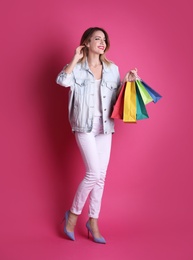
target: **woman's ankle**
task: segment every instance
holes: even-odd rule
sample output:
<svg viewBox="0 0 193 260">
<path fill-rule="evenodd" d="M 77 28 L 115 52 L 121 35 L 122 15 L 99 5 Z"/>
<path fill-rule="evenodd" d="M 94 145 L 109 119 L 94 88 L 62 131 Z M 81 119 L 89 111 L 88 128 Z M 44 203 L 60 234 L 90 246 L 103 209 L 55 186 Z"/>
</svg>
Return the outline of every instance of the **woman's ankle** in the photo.
<svg viewBox="0 0 193 260">
<path fill-rule="evenodd" d="M 96 235 L 94 236 L 98 238 L 102 237 L 99 230 L 98 224 L 98 220 L 99 219 L 95 218 L 90 217 L 89 220 L 90 226 L 94 235 Z"/>
<path fill-rule="evenodd" d="M 68 219 L 70 224 L 71 224 L 75 226 L 77 222 L 78 216 L 78 215 L 70 211 L 69 212 L 69 219 Z"/>
</svg>

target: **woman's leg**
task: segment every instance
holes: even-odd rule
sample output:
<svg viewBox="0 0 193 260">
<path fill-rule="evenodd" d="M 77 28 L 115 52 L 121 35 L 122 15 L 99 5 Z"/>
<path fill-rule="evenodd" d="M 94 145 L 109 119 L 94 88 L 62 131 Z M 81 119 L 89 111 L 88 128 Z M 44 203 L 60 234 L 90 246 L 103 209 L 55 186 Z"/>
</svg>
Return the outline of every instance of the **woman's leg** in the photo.
<svg viewBox="0 0 193 260">
<path fill-rule="evenodd" d="M 103 192 L 106 173 L 107 168 L 109 160 L 111 147 L 112 134 L 103 134 L 102 123 L 102 118 L 96 117 L 94 119 L 92 132 L 88 133 L 75 133 L 76 140 L 83 158 L 85 165 L 86 169 L 86 173 L 84 178 L 80 184 L 75 195 L 71 209 L 71 212 L 75 214 L 80 215 L 87 199 L 89 194 L 91 195 L 90 200 L 89 216 L 92 217 L 98 218 L 98 216 L 100 209 L 101 200 Z"/>
<path fill-rule="evenodd" d="M 106 174 L 107 169 L 110 157 L 112 138 L 112 134 L 100 134 L 95 137 L 96 141 L 97 151 L 100 164 L 100 179 L 97 181 L 90 194 L 90 199 L 89 216 L 92 218 L 98 218 L 100 212 L 101 204 L 102 197 L 104 189 Z"/>
<path fill-rule="evenodd" d="M 86 169 L 86 173 L 84 178 L 80 184 L 75 195 L 71 209 L 71 212 L 75 214 L 80 215 L 87 199 L 89 194 L 94 187 L 96 183 L 100 180 L 100 163 L 97 151 L 97 147 L 96 142 L 95 135 L 92 131 L 91 133 L 75 133 L 76 139 L 84 161 Z"/>
<path fill-rule="evenodd" d="M 97 147 L 100 164 L 100 178 L 98 182 L 95 185 L 90 194 L 90 198 L 89 215 L 90 219 L 89 220 L 91 229 L 95 238 L 100 238 L 102 237 L 99 230 L 98 225 L 98 219 L 100 211 L 103 192 L 104 191 L 104 187 L 106 175 L 106 173 L 109 161 L 111 148 L 112 138 L 112 134 L 107 135 L 101 134 L 96 137 Z"/>
<path fill-rule="evenodd" d="M 97 221 L 100 210 L 101 205 L 101 201 L 103 193 L 106 174 L 107 167 L 109 162 L 111 146 L 112 138 L 112 134 L 103 134 L 102 123 L 102 118 L 95 118 L 93 125 L 93 129 L 91 133 L 75 133 L 77 143 L 81 152 L 85 165 L 86 169 L 86 173 L 84 178 L 80 184 L 75 195 L 71 209 L 71 211 L 75 216 L 80 215 L 87 199 L 90 193 L 90 204 L 89 208 L 90 224 L 94 234 L 97 237 L 101 237 L 100 233 L 98 229 Z"/>
<path fill-rule="evenodd" d="M 85 165 L 86 169 L 86 173 L 84 178 L 80 184 L 75 195 L 69 214 L 68 222 L 66 226 L 67 231 L 72 232 L 74 232 L 74 228 L 76 224 L 78 216 L 79 215 L 80 215 L 90 192 L 93 188 L 97 181 L 100 179 L 99 162 L 95 137 L 95 133 L 93 129 L 93 132 L 89 133 L 75 133 L 76 140 L 83 158 Z"/>
</svg>

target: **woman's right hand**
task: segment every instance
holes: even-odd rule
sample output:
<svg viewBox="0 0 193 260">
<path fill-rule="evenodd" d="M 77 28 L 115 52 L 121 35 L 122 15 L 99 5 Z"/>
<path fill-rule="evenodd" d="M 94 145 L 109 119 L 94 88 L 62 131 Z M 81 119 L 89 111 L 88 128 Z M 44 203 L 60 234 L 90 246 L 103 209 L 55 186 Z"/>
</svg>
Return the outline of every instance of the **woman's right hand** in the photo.
<svg viewBox="0 0 193 260">
<path fill-rule="evenodd" d="M 77 61 L 78 61 L 83 58 L 83 50 L 81 49 L 85 48 L 85 45 L 81 45 L 77 47 L 75 51 L 74 59 Z"/>
<path fill-rule="evenodd" d="M 82 45 L 80 46 L 79 46 L 76 48 L 74 56 L 70 63 L 64 68 L 65 73 L 70 74 L 73 70 L 76 65 L 83 56 L 83 51 L 82 49 L 86 46 Z"/>
</svg>

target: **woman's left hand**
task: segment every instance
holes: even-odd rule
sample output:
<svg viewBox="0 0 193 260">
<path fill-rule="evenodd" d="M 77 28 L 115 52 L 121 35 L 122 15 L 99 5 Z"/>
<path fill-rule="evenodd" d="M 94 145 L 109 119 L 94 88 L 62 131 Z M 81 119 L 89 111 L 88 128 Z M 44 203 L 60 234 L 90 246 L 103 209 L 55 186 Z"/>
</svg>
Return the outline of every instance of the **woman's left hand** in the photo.
<svg viewBox="0 0 193 260">
<path fill-rule="evenodd" d="M 137 74 L 137 68 L 130 70 L 125 76 L 123 82 L 124 83 L 128 81 L 135 81 L 140 79 L 140 78 Z"/>
</svg>

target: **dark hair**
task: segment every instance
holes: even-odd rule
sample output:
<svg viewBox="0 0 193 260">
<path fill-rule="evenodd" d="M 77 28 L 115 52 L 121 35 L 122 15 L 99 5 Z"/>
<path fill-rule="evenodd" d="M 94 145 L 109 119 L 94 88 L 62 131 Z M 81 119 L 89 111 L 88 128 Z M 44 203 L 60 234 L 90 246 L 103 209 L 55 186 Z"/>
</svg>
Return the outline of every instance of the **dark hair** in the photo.
<svg viewBox="0 0 193 260">
<path fill-rule="evenodd" d="M 83 34 L 80 41 L 80 45 L 84 45 L 88 43 L 90 40 L 90 39 L 95 31 L 102 31 L 104 33 L 106 41 L 106 48 L 103 55 L 102 53 L 100 56 L 100 60 L 104 62 L 108 65 L 112 63 L 105 57 L 105 53 L 109 50 L 110 46 L 110 42 L 108 34 L 103 28 L 97 27 L 91 27 L 87 29 Z M 79 61 L 82 62 L 86 59 L 86 58 L 88 54 L 88 50 L 87 48 L 83 48 L 83 58 Z"/>
</svg>

